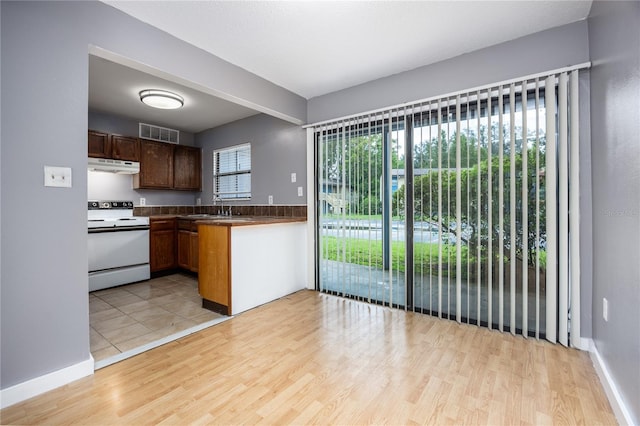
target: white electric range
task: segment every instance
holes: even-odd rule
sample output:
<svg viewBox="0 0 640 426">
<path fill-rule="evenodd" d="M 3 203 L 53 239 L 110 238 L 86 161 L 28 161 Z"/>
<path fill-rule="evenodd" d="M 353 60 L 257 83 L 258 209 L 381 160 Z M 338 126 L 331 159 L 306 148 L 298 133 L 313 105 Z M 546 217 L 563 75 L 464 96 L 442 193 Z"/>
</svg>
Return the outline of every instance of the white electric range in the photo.
<svg viewBox="0 0 640 426">
<path fill-rule="evenodd" d="M 150 279 L 149 252 L 149 217 L 133 216 L 133 201 L 88 201 L 88 252 L 89 292 L 144 280 Z"/>
</svg>

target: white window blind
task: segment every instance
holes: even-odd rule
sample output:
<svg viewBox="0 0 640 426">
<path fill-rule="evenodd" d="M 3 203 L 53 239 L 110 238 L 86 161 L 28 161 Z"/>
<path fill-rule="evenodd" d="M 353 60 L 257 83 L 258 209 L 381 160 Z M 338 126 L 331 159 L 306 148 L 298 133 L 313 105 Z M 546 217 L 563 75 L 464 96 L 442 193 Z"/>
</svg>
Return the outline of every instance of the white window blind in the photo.
<svg viewBox="0 0 640 426">
<path fill-rule="evenodd" d="M 315 125 L 319 178 L 317 214 L 318 226 L 318 286 L 321 291 L 420 312 L 521 335 L 545 339 L 565 345 L 580 346 L 579 141 L 578 68 L 537 75 Z"/>
<path fill-rule="evenodd" d="M 251 145 L 249 143 L 213 151 L 214 171 L 214 199 L 243 199 L 251 197 Z"/>
</svg>

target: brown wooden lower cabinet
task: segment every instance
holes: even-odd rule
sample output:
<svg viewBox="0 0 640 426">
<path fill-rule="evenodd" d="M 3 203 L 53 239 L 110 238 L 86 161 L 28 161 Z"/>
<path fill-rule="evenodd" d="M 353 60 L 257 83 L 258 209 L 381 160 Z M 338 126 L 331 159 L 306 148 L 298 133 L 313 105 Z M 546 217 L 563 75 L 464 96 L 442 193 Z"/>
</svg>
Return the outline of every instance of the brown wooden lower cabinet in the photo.
<svg viewBox="0 0 640 426">
<path fill-rule="evenodd" d="M 178 219 L 178 233 L 177 237 L 178 265 L 179 267 L 193 272 L 198 272 L 198 236 L 197 225 L 191 220 Z"/>
<path fill-rule="evenodd" d="M 182 268 L 188 269 L 189 265 L 190 255 L 189 251 L 190 233 L 189 231 L 182 230 L 178 230 L 177 240 L 178 250 L 177 249 L 178 257 L 178 266 Z"/>
<path fill-rule="evenodd" d="M 150 269 L 151 273 L 174 269 L 178 266 L 176 255 L 176 219 L 172 218 L 152 219 L 150 221 Z"/>
<path fill-rule="evenodd" d="M 203 306 L 227 315 L 231 314 L 231 263 L 230 236 L 231 228 L 227 226 L 216 226 L 200 225 L 198 229 L 199 243 L 199 292 L 203 299 Z"/>
<path fill-rule="evenodd" d="M 199 236 L 197 231 L 190 233 L 190 259 L 189 270 L 197 273 L 199 270 Z"/>
</svg>

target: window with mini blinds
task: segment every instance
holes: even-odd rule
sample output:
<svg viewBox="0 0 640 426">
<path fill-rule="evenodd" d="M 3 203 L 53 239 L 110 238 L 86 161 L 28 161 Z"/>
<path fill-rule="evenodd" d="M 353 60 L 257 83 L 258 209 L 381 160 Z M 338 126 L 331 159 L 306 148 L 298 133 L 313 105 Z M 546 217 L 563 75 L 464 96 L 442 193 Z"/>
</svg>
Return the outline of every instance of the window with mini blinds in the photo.
<svg viewBox="0 0 640 426">
<path fill-rule="evenodd" d="M 231 199 L 247 199 L 251 198 L 251 144 L 247 143 L 213 151 L 213 168 L 214 188 L 213 192 L 214 200 Z"/>
</svg>

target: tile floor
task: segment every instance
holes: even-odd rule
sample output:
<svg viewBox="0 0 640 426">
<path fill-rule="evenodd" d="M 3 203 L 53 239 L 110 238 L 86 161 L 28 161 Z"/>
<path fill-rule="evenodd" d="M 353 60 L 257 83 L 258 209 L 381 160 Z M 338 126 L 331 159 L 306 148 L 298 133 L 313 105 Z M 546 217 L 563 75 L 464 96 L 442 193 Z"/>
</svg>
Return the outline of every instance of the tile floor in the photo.
<svg viewBox="0 0 640 426">
<path fill-rule="evenodd" d="M 224 316 L 202 308 L 197 288 L 197 278 L 186 274 L 175 274 L 141 282 L 89 293 L 90 327 L 90 350 L 96 362 L 112 357 L 206 322 L 223 317 Z"/>
</svg>

